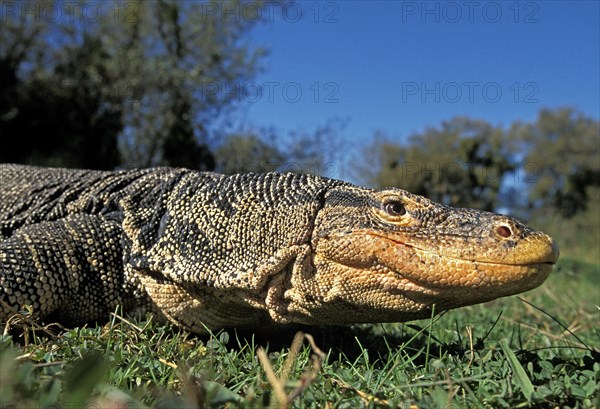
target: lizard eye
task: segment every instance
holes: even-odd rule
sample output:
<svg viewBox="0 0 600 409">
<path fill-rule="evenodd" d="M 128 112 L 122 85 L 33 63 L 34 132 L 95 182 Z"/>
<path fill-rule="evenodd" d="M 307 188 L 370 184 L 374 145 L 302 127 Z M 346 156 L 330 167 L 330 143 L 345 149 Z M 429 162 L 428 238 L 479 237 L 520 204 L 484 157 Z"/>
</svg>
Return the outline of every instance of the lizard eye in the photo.
<svg viewBox="0 0 600 409">
<path fill-rule="evenodd" d="M 395 217 L 402 216 L 406 213 L 406 209 L 403 204 L 399 201 L 391 201 L 384 204 L 384 209 L 387 214 Z"/>
</svg>

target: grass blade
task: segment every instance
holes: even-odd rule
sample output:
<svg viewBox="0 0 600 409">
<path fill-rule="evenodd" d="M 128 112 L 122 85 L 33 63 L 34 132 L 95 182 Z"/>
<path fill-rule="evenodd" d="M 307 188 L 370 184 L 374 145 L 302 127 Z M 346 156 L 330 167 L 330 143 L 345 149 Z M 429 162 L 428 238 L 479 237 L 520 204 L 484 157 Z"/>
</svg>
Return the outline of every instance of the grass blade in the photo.
<svg viewBox="0 0 600 409">
<path fill-rule="evenodd" d="M 506 339 L 500 340 L 500 345 L 505 355 L 515 377 L 518 384 L 527 400 L 531 402 L 531 398 L 534 391 L 534 387 L 532 383 L 524 369 L 518 360 L 516 356 L 510 347 Z"/>
</svg>

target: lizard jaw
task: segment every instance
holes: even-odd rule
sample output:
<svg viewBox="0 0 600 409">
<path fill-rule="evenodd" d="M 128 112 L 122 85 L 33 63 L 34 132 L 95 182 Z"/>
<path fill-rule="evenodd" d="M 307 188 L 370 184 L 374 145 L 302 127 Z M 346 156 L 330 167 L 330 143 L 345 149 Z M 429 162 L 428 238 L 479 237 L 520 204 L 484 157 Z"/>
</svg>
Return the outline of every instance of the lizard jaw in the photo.
<svg viewBox="0 0 600 409">
<path fill-rule="evenodd" d="M 447 254 L 406 244 L 397 237 L 390 238 L 379 234 L 350 234 L 321 237 L 316 243 L 315 263 L 317 274 L 304 282 L 314 281 L 313 285 L 301 292 L 314 300 L 305 310 L 315 310 L 307 315 L 314 317 L 325 317 L 324 324 L 329 319 L 344 317 L 350 322 L 395 322 L 428 317 L 434 305 L 437 312 L 449 309 L 480 303 L 530 290 L 542 284 L 550 273 L 557 256 L 557 249 L 551 240 L 541 240 L 535 254 L 547 254 L 542 257 L 532 257 L 519 263 L 515 263 L 516 258 L 502 257 L 495 261 L 489 259 L 477 260 L 459 257 L 451 251 Z M 356 300 L 362 300 L 359 306 Z"/>
<path fill-rule="evenodd" d="M 394 238 L 378 236 L 382 251 L 377 252 L 377 260 L 386 267 L 400 276 L 418 285 L 430 288 L 444 289 L 449 293 L 456 291 L 460 293 L 474 290 L 483 291 L 487 288 L 494 294 L 493 298 L 527 291 L 542 284 L 550 273 L 558 257 L 558 248 L 549 236 L 541 234 L 524 248 L 517 247 L 508 251 L 496 259 L 471 257 L 461 258 L 451 252 L 447 254 L 406 244 Z"/>
<path fill-rule="evenodd" d="M 390 268 L 382 264 L 366 267 L 349 266 L 331 260 L 317 259 L 320 271 L 336 272 L 333 274 L 317 274 L 312 285 L 302 293 L 311 295 L 309 299 L 303 296 L 299 297 L 292 308 L 299 313 L 297 319 L 308 324 L 326 324 L 335 319 L 338 324 L 377 322 L 399 322 L 429 317 L 433 308 L 438 313 L 445 310 L 486 302 L 502 297 L 524 292 L 539 286 L 549 275 L 553 265 L 543 263 L 534 265 L 516 266 L 502 264 L 482 263 L 473 268 L 472 262 L 467 264 L 473 269 L 464 275 L 464 260 L 449 259 L 447 264 L 435 267 L 436 271 L 450 277 L 435 281 L 435 272 L 425 266 L 421 271 L 422 275 L 416 276 L 405 271 Z M 456 274 L 448 274 L 448 269 L 453 267 Z M 490 274 L 485 268 L 494 268 L 494 274 Z M 356 299 L 362 300 L 357 304 Z M 412 272 L 412 267 L 407 267 Z"/>
</svg>

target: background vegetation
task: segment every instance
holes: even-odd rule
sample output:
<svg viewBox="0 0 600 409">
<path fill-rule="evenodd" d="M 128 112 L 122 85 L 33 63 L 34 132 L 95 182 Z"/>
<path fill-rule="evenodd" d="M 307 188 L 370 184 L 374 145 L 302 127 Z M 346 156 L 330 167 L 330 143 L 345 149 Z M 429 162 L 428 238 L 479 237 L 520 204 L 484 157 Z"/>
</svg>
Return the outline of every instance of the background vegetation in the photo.
<svg viewBox="0 0 600 409">
<path fill-rule="evenodd" d="M 93 22 L 75 18 L 23 18 L 20 13 L 6 13 L 0 33 L 0 134 L 13 145 L 0 151 L 0 161 L 43 165 L 106 169 L 167 165 L 227 172 L 286 170 L 326 174 L 333 157 L 338 165 L 350 156 L 337 135 L 344 125 L 333 119 L 311 133 L 301 131 L 292 135 L 280 135 L 269 129 L 229 131 L 226 115 L 246 100 L 241 85 L 250 82 L 260 70 L 269 51 L 249 43 L 248 34 L 259 24 L 269 24 L 253 16 L 239 18 L 239 14 L 206 13 L 207 3 L 159 1 L 135 1 L 119 2 Z M 598 250 L 600 223 L 590 223 L 600 212 L 600 157 L 599 122 L 567 107 L 543 109 L 534 123 L 512 123 L 500 127 L 477 118 L 455 117 L 398 141 L 378 132 L 363 152 L 350 171 L 355 180 L 374 187 L 399 186 L 446 204 L 511 213 L 557 235 L 565 251 L 591 262 L 598 262 Z M 57 2 L 28 2 L 30 10 L 50 15 Z M 220 9 L 235 9 L 237 2 L 220 2 Z M 263 1 L 244 2 L 264 7 Z"/>
<path fill-rule="evenodd" d="M 558 238 L 563 261 L 546 293 L 535 293 L 542 305 L 562 320 L 582 324 L 580 339 L 574 339 L 548 317 L 527 309 L 533 328 L 502 321 L 478 344 L 469 345 L 462 313 L 452 313 L 442 318 L 447 323 L 432 334 L 424 323 L 419 331 L 410 326 L 356 328 L 356 342 L 329 353 L 309 400 L 362 402 L 371 405 L 425 401 L 432 407 L 446 401 L 483 407 L 543 403 L 572 406 L 590 399 L 600 373 L 589 345 L 598 345 L 600 226 L 600 122 L 569 107 L 554 107 L 541 110 L 535 122 L 493 125 L 480 118 L 455 117 L 398 141 L 378 132 L 351 167 L 354 179 L 372 187 L 398 186 L 449 205 L 472 207 L 512 214 Z M 239 92 L 222 92 L 253 80 L 269 52 L 250 43 L 248 35 L 261 20 L 230 18 L 203 12 L 208 3 L 159 1 L 127 1 L 92 24 L 75 19 L 23 19 L 17 14 L 3 18 L 0 34 L 0 135 L 13 146 L 0 150 L 0 161 L 43 165 L 107 169 L 165 165 L 226 172 L 286 170 L 325 174 L 332 158 L 350 161 L 337 134 L 344 125 L 332 120 L 314 131 L 282 136 L 269 129 L 231 131 L 226 125 L 228 113 L 245 100 Z M 16 397 L 37 396 L 41 402 L 56 402 L 66 384 L 80 388 L 79 365 L 91 365 L 88 351 L 122 351 L 110 356 L 111 365 L 87 380 L 93 384 L 110 374 L 108 386 L 136 390 L 134 398 L 148 405 L 159 401 L 150 385 L 157 384 L 172 392 L 192 388 L 188 382 L 201 379 L 199 390 L 226 400 L 234 395 L 269 403 L 271 393 L 255 355 L 255 345 L 223 335 L 191 342 L 188 334 L 142 322 L 143 331 L 120 320 L 103 329 L 75 330 L 60 338 L 43 336 L 15 354 L 11 337 L 3 337 L 2 379 L 3 393 L 0 406 Z M 308 348 L 294 359 L 293 379 L 300 379 L 311 357 Z M 389 346 L 363 344 L 384 327 Z M 506 382 L 489 374 L 520 373 L 517 363 L 521 362 L 527 375 Z M 477 324 L 489 323 L 490 314 L 475 306 L 467 314 L 482 314 Z M 569 303 L 561 303 L 557 293 L 577 289 Z M 424 384 L 414 389 L 392 389 L 403 382 Z M 14 372 L 18 383 L 9 393 L 4 387 Z M 270 357 L 280 361 L 291 351 L 285 348 Z M 472 389 L 483 383 L 494 384 L 490 392 Z M 188 393 L 187 398 L 197 403 L 209 398 Z M 55 2 L 28 2 L 33 9 Z M 139 348 L 122 340 L 139 337 Z M 565 382 L 584 388 L 568 390 Z M 517 359 L 512 359 L 510 348 L 518 350 Z M 323 396 L 312 396 L 321 390 L 329 391 Z M 86 364 L 75 363 L 84 354 Z M 511 346 L 499 342 L 507 336 Z M 158 347 L 174 350 L 157 353 Z"/>
<path fill-rule="evenodd" d="M 552 408 L 600 408 L 600 362 L 597 299 L 598 266 L 576 262 L 561 263 L 543 286 L 520 297 L 509 297 L 485 304 L 454 310 L 435 318 L 402 324 L 358 325 L 347 328 L 304 328 L 315 340 L 294 339 L 294 332 L 255 334 L 224 330 L 209 336 L 197 336 L 167 325 L 155 324 L 150 317 L 138 319 L 124 318 L 117 310 L 107 325 L 66 330 L 54 325 L 43 327 L 29 319 L 27 311 L 10 319 L 0 339 L 0 407 L 85 407 L 130 408 L 232 408 L 293 407 L 324 408 L 508 408 L 529 407 Z"/>
</svg>

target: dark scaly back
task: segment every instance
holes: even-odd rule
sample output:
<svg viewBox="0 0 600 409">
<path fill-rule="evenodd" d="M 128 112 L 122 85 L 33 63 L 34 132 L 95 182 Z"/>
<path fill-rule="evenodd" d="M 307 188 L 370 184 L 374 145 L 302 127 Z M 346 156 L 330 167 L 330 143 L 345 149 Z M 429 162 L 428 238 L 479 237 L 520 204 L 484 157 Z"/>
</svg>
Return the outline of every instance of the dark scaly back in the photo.
<svg viewBox="0 0 600 409">
<path fill-rule="evenodd" d="M 144 302 L 143 297 L 135 299 L 131 296 L 132 285 L 124 274 L 124 260 L 128 253 L 129 246 L 122 233 L 123 208 L 119 205 L 123 198 L 132 196 L 132 192 L 153 192 L 169 179 L 178 179 L 183 170 L 161 168 L 157 169 L 105 172 L 1 164 L 0 169 L 0 298 L 5 304 L 0 305 L 0 321 L 24 305 L 31 305 L 35 315 L 48 319 L 53 315 L 61 322 L 75 324 L 106 319 L 115 306 L 121 304 L 131 308 Z"/>
<path fill-rule="evenodd" d="M 323 205 L 327 189 L 346 183 L 309 175 L 269 173 L 265 174 L 221 175 L 180 169 L 160 168 L 114 172 L 39 168 L 15 165 L 1 165 L 0 227 L 2 232 L 0 243 L 0 299 L 7 301 L 13 310 L 29 303 L 43 319 L 58 313 L 61 321 L 74 324 L 105 319 L 116 305 L 124 304 L 127 309 L 151 309 L 188 328 L 202 332 L 202 322 L 211 323 L 212 327 L 256 322 L 266 311 L 277 319 L 284 287 L 281 280 L 288 280 L 293 267 L 300 278 L 304 269 L 311 269 L 310 241 L 317 213 Z M 0 310 L 0 319 L 10 312 Z"/>
<path fill-rule="evenodd" d="M 294 245 L 309 243 L 317 212 L 322 206 L 326 189 L 344 182 L 303 174 L 281 173 L 223 175 L 208 173 L 191 172 L 184 175 L 169 189 L 170 193 L 149 205 L 130 203 L 125 205 L 127 215 L 124 224 L 125 233 L 132 241 L 131 264 L 138 269 L 160 272 L 175 282 L 230 289 L 251 286 L 245 279 L 245 272 L 251 272 L 264 265 L 280 251 Z"/>
<path fill-rule="evenodd" d="M 24 165 L 0 164 L 0 237 L 8 237 L 20 227 L 46 221 L 58 220 L 70 214 L 78 213 L 107 215 L 108 213 L 118 211 L 118 203 L 121 198 L 129 195 L 131 191 L 140 191 L 157 184 L 158 177 L 179 172 L 177 170 L 165 168 L 148 169 L 112 172 L 57 168 L 44 168 Z"/>
</svg>

